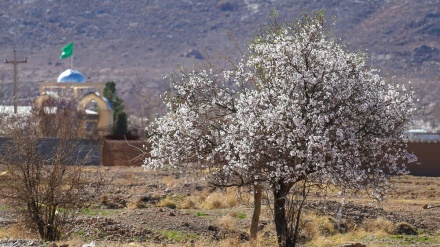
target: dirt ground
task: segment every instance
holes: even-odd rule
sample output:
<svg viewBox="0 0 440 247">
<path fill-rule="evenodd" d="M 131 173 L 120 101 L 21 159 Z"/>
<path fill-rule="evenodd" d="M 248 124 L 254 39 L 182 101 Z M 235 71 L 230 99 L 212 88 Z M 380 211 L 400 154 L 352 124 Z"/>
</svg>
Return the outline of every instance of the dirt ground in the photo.
<svg viewBox="0 0 440 247">
<path fill-rule="evenodd" d="M 100 184 L 100 192 L 91 199 L 74 219 L 66 236 L 60 243 L 67 243 L 71 246 L 80 246 L 94 240 L 98 246 L 160 246 L 164 245 L 185 246 L 218 246 L 219 241 L 230 240 L 237 244 L 248 244 L 248 231 L 252 214 L 250 194 L 243 191 L 239 194 L 237 190 L 221 190 L 209 187 L 203 178 L 204 174 L 164 171 L 145 171 L 140 167 L 89 167 L 85 169 L 89 176 L 96 176 L 95 170 L 99 169 L 104 176 Z M 393 179 L 396 188 L 389 193 L 383 202 L 379 204 L 360 194 L 352 198 L 347 198 L 343 208 L 342 222 L 346 223 L 347 231 L 352 231 L 370 219 L 383 218 L 395 224 L 406 221 L 420 233 L 427 235 L 433 241 L 423 242 L 423 246 L 439 246 L 440 224 L 440 178 L 418 177 L 406 176 Z M 331 193 L 324 196 L 314 192 L 306 206 L 306 212 L 329 218 L 334 219 L 340 205 L 340 198 Z M 263 207 L 260 225 L 260 239 L 259 246 L 274 246 L 276 242 L 273 224 L 272 226 L 270 204 Z M 1 227 L 4 234 L 0 234 L 0 238 L 6 239 L 31 238 L 36 235 L 23 234 L 23 231 L 11 236 L 7 229 L 11 229 L 17 221 L 17 216 L 12 209 L 2 205 L 0 211 Z M 382 246 L 407 246 L 405 241 L 397 240 Z M 378 247 L 377 241 L 364 238 L 358 242 L 373 243 Z M 412 246 L 418 246 L 418 239 L 411 239 Z M 0 241 L 0 246 L 14 246 L 5 244 Z M 235 246 L 231 244 L 221 246 Z"/>
</svg>

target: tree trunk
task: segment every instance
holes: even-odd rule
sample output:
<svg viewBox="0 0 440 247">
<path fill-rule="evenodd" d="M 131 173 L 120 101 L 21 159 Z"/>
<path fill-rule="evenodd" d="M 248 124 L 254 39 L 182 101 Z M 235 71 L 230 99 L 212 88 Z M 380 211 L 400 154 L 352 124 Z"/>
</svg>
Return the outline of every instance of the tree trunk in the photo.
<svg viewBox="0 0 440 247">
<path fill-rule="evenodd" d="M 302 212 L 303 207 L 308 194 L 307 190 L 306 192 L 306 187 L 307 181 L 304 180 L 303 182 L 304 182 L 302 186 L 301 195 L 302 197 L 300 202 L 296 211 L 296 215 L 295 224 L 293 235 L 293 243 L 295 244 L 297 242 L 299 231 L 300 220 Z"/>
<path fill-rule="evenodd" d="M 44 239 L 45 233 L 45 225 L 43 220 L 42 220 L 40 216 L 38 207 L 36 202 L 32 201 L 33 202 L 27 202 L 27 213 L 31 220 L 35 225 L 39 234 L 42 239 Z"/>
<path fill-rule="evenodd" d="M 259 217 L 260 217 L 262 201 L 262 185 L 258 184 L 254 186 L 254 207 L 252 219 L 251 223 L 250 232 L 251 244 L 253 245 L 256 243 L 258 231 Z"/>
<path fill-rule="evenodd" d="M 291 186 L 282 182 L 280 182 L 277 189 L 275 185 L 273 190 L 274 198 L 274 219 L 277 235 L 278 245 L 281 247 L 294 247 L 295 245 L 292 238 L 290 233 L 288 231 L 288 221 L 286 217 L 286 202 L 287 198 L 286 197 L 289 191 Z"/>
</svg>

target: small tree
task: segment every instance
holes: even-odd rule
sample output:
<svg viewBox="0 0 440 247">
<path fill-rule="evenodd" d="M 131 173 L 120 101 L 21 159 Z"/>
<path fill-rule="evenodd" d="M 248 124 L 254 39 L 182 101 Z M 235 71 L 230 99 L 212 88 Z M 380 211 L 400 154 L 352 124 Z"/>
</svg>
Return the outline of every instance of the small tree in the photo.
<svg viewBox="0 0 440 247">
<path fill-rule="evenodd" d="M 401 137 L 414 111 L 411 90 L 386 81 L 366 66 L 367 56 L 361 53 L 350 53 L 333 39 L 327 31 L 322 12 L 312 16 L 306 15 L 296 22 L 279 25 L 274 21 L 265 26 L 249 47 L 249 54 L 229 70 L 209 65 L 207 70 L 182 70 L 181 74 L 171 76 L 176 93 L 163 98 L 170 112 L 153 124 L 151 141 L 152 145 L 151 157 L 145 163 L 154 169 L 164 165 L 177 166 L 187 161 L 214 168 L 210 181 L 217 186 L 254 185 L 256 193 L 264 187 L 271 189 L 273 197 L 274 221 L 280 246 L 296 246 L 301 213 L 310 185 L 323 189 L 331 185 L 339 188 L 345 193 L 354 193 L 363 189 L 372 189 L 371 194 L 379 199 L 389 186 L 389 175 L 406 173 L 403 164 L 414 161 L 415 157 L 406 151 L 406 146 Z M 289 201 L 288 197 L 294 186 L 297 200 Z M 257 203 L 254 215 L 259 216 Z M 290 203 L 297 203 L 293 208 Z"/>
<path fill-rule="evenodd" d="M 114 122 L 113 133 L 115 135 L 124 135 L 128 133 L 128 117 L 124 110 L 123 100 L 117 95 L 116 90 L 116 86 L 115 82 L 111 81 L 110 81 L 106 83 L 103 94 L 106 99 L 110 102 L 113 110 L 113 118 Z"/>
<path fill-rule="evenodd" d="M 41 136 L 46 137 L 59 137 L 71 139 L 72 138 L 78 138 L 81 133 L 82 122 L 85 114 L 77 109 L 78 102 L 73 96 L 61 93 L 59 94 L 48 94 L 44 97 L 34 103 L 31 110 L 32 118 L 38 121 L 38 129 Z"/>
<path fill-rule="evenodd" d="M 119 112 L 116 116 L 114 128 L 114 133 L 112 134 L 119 135 L 123 135 L 127 134 L 128 124 L 128 117 L 126 113 L 124 112 Z"/>
<path fill-rule="evenodd" d="M 7 173 L 2 176 L 0 184 L 0 196 L 5 199 L 11 205 L 22 213 L 27 223 L 33 226 L 43 240 L 50 241 L 59 239 L 70 217 L 74 215 L 75 209 L 82 205 L 82 170 L 81 166 L 88 162 L 89 156 L 87 150 L 80 150 L 77 140 L 71 139 L 67 135 L 63 135 L 58 138 L 40 138 L 39 119 L 34 115 L 27 117 L 20 117 L 20 124 L 8 129 L 7 134 L 10 138 L 8 143 L 1 148 L 0 162 Z"/>
</svg>

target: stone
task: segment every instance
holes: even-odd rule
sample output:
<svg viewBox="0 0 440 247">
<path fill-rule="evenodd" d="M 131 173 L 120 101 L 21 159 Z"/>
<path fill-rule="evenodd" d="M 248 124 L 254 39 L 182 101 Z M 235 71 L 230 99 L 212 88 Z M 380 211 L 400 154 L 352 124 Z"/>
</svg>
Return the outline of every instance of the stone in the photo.
<svg viewBox="0 0 440 247">
<path fill-rule="evenodd" d="M 396 234 L 407 235 L 418 235 L 418 233 L 416 229 L 408 223 L 406 222 L 401 222 L 397 224 L 394 231 Z"/>
<path fill-rule="evenodd" d="M 249 234 L 245 233 L 246 232 L 241 232 L 240 235 L 240 239 L 242 242 L 249 241 Z"/>
<path fill-rule="evenodd" d="M 217 3 L 217 8 L 218 8 L 222 11 L 233 11 L 234 9 L 234 5 L 229 1 L 225 0 L 222 0 Z"/>
<path fill-rule="evenodd" d="M 209 231 L 218 231 L 218 228 L 217 227 L 213 225 L 209 225 L 208 228 Z"/>
<path fill-rule="evenodd" d="M 267 232 L 264 232 L 263 236 L 266 238 L 270 238 L 274 236 L 275 235 L 271 232 L 269 231 L 265 231 Z"/>
<path fill-rule="evenodd" d="M 348 244 L 344 244 L 343 247 L 366 247 L 366 245 L 359 243 L 346 243 Z"/>
<path fill-rule="evenodd" d="M 191 49 L 187 51 L 184 55 L 186 57 L 192 57 L 196 59 L 203 60 L 204 58 L 204 57 L 201 52 L 198 52 L 200 51 L 193 49 Z"/>
<path fill-rule="evenodd" d="M 52 243 L 49 243 L 47 247 L 58 247 L 58 245 L 54 242 L 50 242 Z"/>
<path fill-rule="evenodd" d="M 258 231 L 262 231 L 264 228 L 268 223 L 267 221 L 262 221 L 264 220 L 260 221 L 259 225 L 258 226 Z"/>
</svg>

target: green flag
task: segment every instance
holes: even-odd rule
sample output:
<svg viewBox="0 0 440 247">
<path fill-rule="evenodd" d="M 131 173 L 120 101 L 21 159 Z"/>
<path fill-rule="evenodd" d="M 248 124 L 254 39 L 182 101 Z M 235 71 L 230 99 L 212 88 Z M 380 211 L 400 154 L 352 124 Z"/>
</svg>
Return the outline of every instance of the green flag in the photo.
<svg viewBox="0 0 440 247">
<path fill-rule="evenodd" d="M 71 43 L 70 43 L 64 47 L 62 49 L 62 53 L 60 57 L 60 59 L 68 58 L 68 57 L 72 56 L 73 52 L 73 48 L 74 46 L 72 41 Z"/>
</svg>

